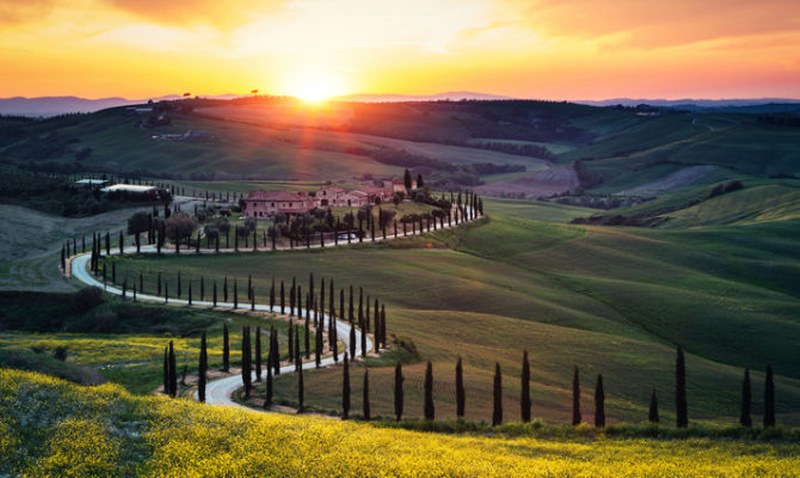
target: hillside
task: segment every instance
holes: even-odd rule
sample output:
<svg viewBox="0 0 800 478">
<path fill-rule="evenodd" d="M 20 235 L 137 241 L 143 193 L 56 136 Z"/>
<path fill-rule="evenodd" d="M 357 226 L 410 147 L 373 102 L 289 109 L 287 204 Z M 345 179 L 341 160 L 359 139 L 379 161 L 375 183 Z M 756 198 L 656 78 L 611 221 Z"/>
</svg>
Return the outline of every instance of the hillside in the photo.
<svg viewBox="0 0 800 478">
<path fill-rule="evenodd" d="M 135 397 L 113 385 L 83 388 L 37 374 L 0 370 L 0 473 L 16 475 L 96 476 L 100 475 L 137 476 L 477 476 L 618 476 L 621 472 L 629 476 L 679 475 L 684 476 L 737 475 L 787 476 L 800 466 L 800 446 L 795 442 L 762 443 L 748 440 L 717 441 L 711 439 L 665 440 L 619 439 L 568 434 L 562 439 L 557 429 L 538 438 L 535 426 L 508 430 L 522 437 L 471 435 L 447 436 L 375 427 L 370 425 L 308 417 L 263 414 L 154 397 Z"/>
<path fill-rule="evenodd" d="M 756 114 L 747 114 L 588 106 L 566 103 L 510 100 L 485 101 L 380 103 L 335 103 L 315 108 L 283 99 L 245 98 L 233 100 L 187 100 L 140 106 L 138 111 L 123 107 L 86 115 L 61 117 L 40 121 L 17 118 L 0 118 L 0 162 L 30 169 L 65 171 L 107 171 L 187 179 L 257 178 L 342 181 L 370 174 L 376 177 L 398 175 L 407 167 L 428 175 L 432 185 L 474 187 L 487 182 L 493 195 L 534 197 L 571 192 L 647 195 L 635 188 L 665 179 L 690 167 L 705 166 L 704 174 L 682 174 L 657 195 L 679 187 L 736 178 L 800 175 L 800 137 L 793 127 L 761 122 Z M 584 167 L 575 178 L 540 173 L 556 163 L 570 172 L 578 159 Z M 200 130 L 201 136 L 184 139 L 162 139 L 181 134 Z"/>
</svg>

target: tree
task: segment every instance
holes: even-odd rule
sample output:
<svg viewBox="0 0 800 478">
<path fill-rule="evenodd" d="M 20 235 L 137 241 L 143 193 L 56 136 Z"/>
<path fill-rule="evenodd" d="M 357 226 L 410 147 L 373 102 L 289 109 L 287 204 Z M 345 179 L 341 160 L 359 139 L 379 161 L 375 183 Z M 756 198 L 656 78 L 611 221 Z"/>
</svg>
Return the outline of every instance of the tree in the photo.
<svg viewBox="0 0 800 478">
<path fill-rule="evenodd" d="M 417 188 L 419 189 L 423 188 L 424 184 L 423 178 L 421 174 L 418 174 L 417 179 Z"/>
<path fill-rule="evenodd" d="M 261 329 L 258 325 L 256 328 L 255 343 L 255 364 L 256 382 L 261 381 L 262 363 L 261 337 Z"/>
<path fill-rule="evenodd" d="M 465 388 L 463 378 L 463 366 L 461 357 L 459 356 L 457 361 L 456 368 L 455 388 L 456 396 L 456 413 L 458 418 L 463 418 L 465 414 Z"/>
<path fill-rule="evenodd" d="M 771 365 L 768 365 L 766 371 L 764 395 L 764 416 L 763 423 L 765 428 L 770 427 L 774 427 L 776 423 L 775 412 L 775 396 L 773 372 Z"/>
<path fill-rule="evenodd" d="M 349 352 L 351 357 L 355 357 L 356 349 L 356 338 L 355 329 L 353 325 L 350 326 L 349 339 Z"/>
<path fill-rule="evenodd" d="M 521 418 L 524 423 L 530 422 L 531 418 L 531 407 L 532 407 L 530 395 L 530 367 L 527 350 L 525 350 L 523 354 L 523 359 L 521 377 Z"/>
<path fill-rule="evenodd" d="M 275 279 L 273 275 L 270 291 L 269 300 L 270 307 L 270 311 L 274 312 L 275 304 Z"/>
<path fill-rule="evenodd" d="M 582 419 L 580 408 L 580 393 L 579 370 L 575 365 L 574 370 L 572 387 L 573 389 L 573 395 L 572 418 L 572 425 L 576 426 L 580 424 Z"/>
<path fill-rule="evenodd" d="M 424 416 L 426 420 L 435 420 L 435 410 L 433 398 L 433 382 L 432 363 L 428 360 L 426 367 L 424 387 Z"/>
<path fill-rule="evenodd" d="M 177 394 L 177 377 L 176 362 L 176 358 L 174 350 L 173 341 L 169 341 L 169 351 L 168 355 L 169 367 L 169 395 L 174 398 Z"/>
<path fill-rule="evenodd" d="M 132 235 L 139 233 L 143 233 L 149 231 L 151 223 L 151 218 L 150 213 L 146 212 L 137 212 L 130 217 L 127 222 L 127 234 Z"/>
<path fill-rule="evenodd" d="M 595 401 L 595 427 L 600 428 L 604 428 L 606 423 L 605 409 L 604 405 L 605 399 L 603 384 L 603 378 L 601 374 L 598 373 L 594 399 Z"/>
<path fill-rule="evenodd" d="M 206 333 L 203 332 L 201 339 L 200 353 L 198 371 L 198 399 L 201 403 L 205 403 L 206 397 L 207 371 L 208 366 L 207 357 L 207 340 Z"/>
<path fill-rule="evenodd" d="M 176 243 L 183 241 L 191 235 L 197 226 L 197 221 L 187 213 L 183 212 L 179 212 L 172 215 L 164 221 L 164 225 L 167 238 Z"/>
<path fill-rule="evenodd" d="M 500 365 L 496 362 L 495 374 L 493 384 L 493 408 L 492 425 L 495 426 L 502 424 L 503 419 L 502 396 L 502 378 Z"/>
<path fill-rule="evenodd" d="M 163 366 L 163 394 L 170 396 L 170 374 L 169 361 L 168 348 L 166 345 L 164 349 Z"/>
<path fill-rule="evenodd" d="M 224 324 L 223 331 L 223 366 L 222 371 L 227 373 L 229 370 L 230 350 L 229 341 L 229 332 L 227 324 Z"/>
<path fill-rule="evenodd" d="M 741 426 L 748 427 L 752 427 L 751 407 L 752 399 L 749 367 L 745 369 L 742 387 L 742 395 L 740 419 L 739 421 Z"/>
<path fill-rule="evenodd" d="M 344 419 L 348 419 L 351 404 L 350 399 L 351 390 L 350 387 L 350 380 L 349 365 L 348 354 L 346 351 L 344 355 L 343 368 L 342 400 L 342 409 L 343 407 L 342 418 Z"/>
<path fill-rule="evenodd" d="M 242 344 L 241 372 L 244 388 L 244 397 L 249 398 L 251 392 L 252 382 L 252 352 L 250 338 L 250 327 L 248 326 L 243 327 Z"/>
<path fill-rule="evenodd" d="M 657 390 L 653 389 L 650 400 L 648 419 L 652 424 L 658 424 L 659 422 L 658 401 L 656 391 Z"/>
<path fill-rule="evenodd" d="M 412 178 L 410 173 L 408 169 L 405 169 L 404 174 L 404 186 L 406 190 L 406 192 L 410 191 L 412 188 Z"/>
<path fill-rule="evenodd" d="M 303 369 L 301 366 L 298 372 L 298 402 L 299 404 L 298 409 L 298 413 L 301 413 L 304 409 L 304 386 Z"/>
<path fill-rule="evenodd" d="M 282 279 L 280 286 L 280 313 L 283 314 L 285 313 L 285 288 L 283 280 Z"/>
<path fill-rule="evenodd" d="M 369 398 L 369 378 L 368 369 L 365 369 L 364 377 L 363 382 L 363 391 L 362 408 L 364 419 L 368 421 L 371 419 L 371 414 Z"/>
<path fill-rule="evenodd" d="M 404 380 L 402 372 L 402 364 L 398 361 L 395 368 L 394 393 L 394 408 L 396 421 L 401 421 L 403 413 L 404 401 L 403 382 Z"/>
<path fill-rule="evenodd" d="M 677 351 L 676 368 L 676 385 L 675 392 L 676 396 L 675 400 L 676 406 L 676 426 L 679 428 L 684 428 L 688 426 L 688 410 L 686 392 L 686 377 L 684 353 L 681 347 L 678 347 Z"/>
</svg>

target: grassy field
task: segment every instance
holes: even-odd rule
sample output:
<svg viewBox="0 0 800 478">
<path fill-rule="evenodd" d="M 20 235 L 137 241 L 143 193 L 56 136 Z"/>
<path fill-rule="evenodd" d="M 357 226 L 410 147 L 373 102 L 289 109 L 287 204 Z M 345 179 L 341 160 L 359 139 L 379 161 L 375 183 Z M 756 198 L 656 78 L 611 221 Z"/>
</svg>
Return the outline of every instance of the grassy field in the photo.
<svg viewBox="0 0 800 478">
<path fill-rule="evenodd" d="M 132 475 L 147 476 L 489 476 L 640 476 L 791 476 L 800 464 L 800 445 L 795 441 L 718 440 L 703 438 L 679 440 L 617 439 L 591 433 L 583 435 L 560 429 L 508 428 L 518 437 L 506 436 L 501 429 L 492 436 L 473 434 L 451 436 L 383 428 L 319 418 L 263 414 L 154 397 L 136 397 L 113 385 L 83 388 L 35 374 L 0 369 L 0 474 L 44 476 Z"/>
<path fill-rule="evenodd" d="M 365 293 L 386 303 L 390 334 L 412 338 L 424 359 L 431 359 L 443 384 L 436 397 L 446 415 L 452 414 L 452 372 L 456 357 L 462 355 L 470 372 L 470 419 L 490 418 L 491 374 L 496 360 L 507 375 L 506 396 L 512 410 L 518 395 L 519 360 L 523 349 L 528 349 L 536 366 L 535 414 L 561 423 L 568 418 L 571 367 L 578 364 L 584 372 L 584 387 L 592 387 L 597 373 L 605 375 L 612 421 L 643 421 L 650 391 L 656 387 L 666 410 L 671 410 L 672 371 L 675 345 L 681 345 L 689 352 L 691 416 L 732 423 L 737 415 L 742 368 L 753 367 L 757 378 L 768 362 L 775 367 L 781 386 L 779 409 L 782 421 L 797 424 L 800 401 L 800 373 L 794 351 L 800 336 L 800 325 L 795 318 L 800 292 L 792 278 L 800 275 L 800 257 L 791 230 L 797 223 L 791 220 L 743 225 L 664 230 L 575 226 L 566 223 L 587 210 L 549 204 L 509 201 L 487 201 L 489 221 L 412 240 L 326 251 L 202 256 L 127 257 L 118 261 L 118 273 L 144 274 L 149 283 L 159 270 L 167 276 L 180 269 L 185 279 L 238 277 L 240 284 L 252 273 L 257 297 L 266 297 L 272 277 L 288 281 L 295 275 L 305 284 L 309 273 L 334 280 L 336 287 L 363 286 Z M 339 370 L 316 372 L 307 382 L 310 404 L 322 410 L 338 409 Z M 391 357 L 373 362 L 376 390 L 391 390 Z M 277 393 L 289 400 L 293 397 L 292 379 L 282 379 Z M 376 413 L 386 413 L 391 402 L 390 393 L 376 398 Z M 420 364 L 409 364 L 409 374 L 420 384 Z M 409 404 L 421 398 L 418 386 L 409 391 Z M 421 414 L 421 407 L 411 406 L 412 414 Z"/>
</svg>

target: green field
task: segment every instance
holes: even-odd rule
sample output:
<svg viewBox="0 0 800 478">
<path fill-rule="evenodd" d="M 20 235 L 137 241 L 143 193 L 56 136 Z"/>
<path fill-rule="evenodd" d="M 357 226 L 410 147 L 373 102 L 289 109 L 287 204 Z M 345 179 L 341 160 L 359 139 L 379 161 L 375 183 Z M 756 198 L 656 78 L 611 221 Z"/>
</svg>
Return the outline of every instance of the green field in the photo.
<svg viewBox="0 0 800 478">
<path fill-rule="evenodd" d="M 593 476 L 791 476 L 800 465 L 800 445 L 779 430 L 771 434 L 778 440 L 767 443 L 753 440 L 696 438 L 677 440 L 614 438 L 613 429 L 598 435 L 586 428 L 573 431 L 564 428 L 502 427 L 490 435 L 478 433 L 452 436 L 374 427 L 370 425 L 311 417 L 262 414 L 222 407 L 209 407 L 183 400 L 173 401 L 159 397 L 134 397 L 116 385 L 84 388 L 37 374 L 0 370 L 0 474 L 35 476 L 106 476 L 111 475 L 162 476 L 293 476 Z"/>
<path fill-rule="evenodd" d="M 240 283 L 252 273 L 257 297 L 266 297 L 272 277 L 289 282 L 294 275 L 304 284 L 309 274 L 334 280 L 336 288 L 353 285 L 386 303 L 390 334 L 412 338 L 424 359 L 433 359 L 436 375 L 444 382 L 437 398 L 452 414 L 452 372 L 456 356 L 464 356 L 470 375 L 470 419 L 488 419 L 491 413 L 491 373 L 497 360 L 509 378 L 505 394 L 512 410 L 516 407 L 521 350 L 528 349 L 536 366 L 535 410 L 548 420 L 565 421 L 568 416 L 571 367 L 578 364 L 584 372 L 585 387 L 591 386 L 597 373 L 604 374 L 613 421 L 644 421 L 649 392 L 656 387 L 666 410 L 670 411 L 674 346 L 681 345 L 689 352 L 691 416 L 733 424 L 737 413 L 742 368 L 752 367 L 757 378 L 768 362 L 774 366 L 781 380 L 780 419 L 796 424 L 800 392 L 800 371 L 794 353 L 800 330 L 795 314 L 800 290 L 792 278 L 800 275 L 800 257 L 795 239 L 787 232 L 797 226 L 790 215 L 785 220 L 743 225 L 656 230 L 652 229 L 574 226 L 565 223 L 587 211 L 583 209 L 509 201 L 487 201 L 489 221 L 415 240 L 326 251 L 197 256 L 146 256 L 117 259 L 118 274 L 144 274 L 149 283 L 159 270 L 166 276 L 180 270 L 186 279 L 238 277 Z M 314 373 L 308 383 L 311 404 L 325 411 L 338 409 L 339 370 Z M 378 390 L 391 389 L 391 358 L 374 363 Z M 376 401 L 377 413 L 387 413 L 392 400 L 389 393 Z M 291 400 L 293 380 L 282 379 L 288 388 L 277 393 Z M 422 365 L 411 365 L 409 372 L 419 385 Z M 407 400 L 419 400 L 421 391 L 416 387 Z"/>
</svg>

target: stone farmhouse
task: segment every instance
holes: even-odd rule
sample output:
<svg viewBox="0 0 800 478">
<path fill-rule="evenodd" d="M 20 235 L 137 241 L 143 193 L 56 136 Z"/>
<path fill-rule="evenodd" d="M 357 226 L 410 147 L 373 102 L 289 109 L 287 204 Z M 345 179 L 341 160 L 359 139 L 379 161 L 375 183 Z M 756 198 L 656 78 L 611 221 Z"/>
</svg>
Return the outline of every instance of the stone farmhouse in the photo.
<svg viewBox="0 0 800 478">
<path fill-rule="evenodd" d="M 381 187 L 371 186 L 349 191 L 342 188 L 333 186 L 323 188 L 313 193 L 309 194 L 302 192 L 288 192 L 254 191 L 250 192 L 245 200 L 245 209 L 243 213 L 246 217 L 268 218 L 280 213 L 291 215 L 302 214 L 316 208 L 345 207 L 350 207 L 354 208 L 392 201 L 394 194 L 397 190 L 394 181 L 384 181 Z"/>
</svg>

